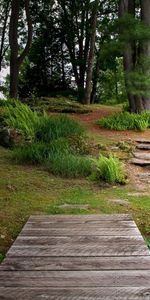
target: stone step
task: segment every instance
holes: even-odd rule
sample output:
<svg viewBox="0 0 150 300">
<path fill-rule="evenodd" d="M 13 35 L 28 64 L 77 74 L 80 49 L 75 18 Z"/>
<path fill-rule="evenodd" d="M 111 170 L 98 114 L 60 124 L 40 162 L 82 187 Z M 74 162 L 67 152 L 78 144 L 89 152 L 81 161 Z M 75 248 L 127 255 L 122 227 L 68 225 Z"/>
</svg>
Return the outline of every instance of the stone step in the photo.
<svg viewBox="0 0 150 300">
<path fill-rule="evenodd" d="M 135 142 L 145 144 L 145 143 L 150 144 L 150 139 L 143 139 L 145 138 L 141 139 L 143 138 L 139 139 L 141 138 L 137 139 L 136 138 Z"/>
<path fill-rule="evenodd" d="M 150 160 L 138 159 L 139 158 L 134 158 L 130 160 L 130 163 L 133 164 L 141 166 L 150 166 Z"/>
<path fill-rule="evenodd" d="M 145 144 L 147 143 L 144 144 L 140 144 L 136 146 L 137 149 L 144 150 L 150 150 L 150 144 Z"/>
<path fill-rule="evenodd" d="M 150 160 L 150 153 L 144 153 L 136 152 L 132 154 L 134 155 L 134 157 L 138 159 Z"/>
</svg>

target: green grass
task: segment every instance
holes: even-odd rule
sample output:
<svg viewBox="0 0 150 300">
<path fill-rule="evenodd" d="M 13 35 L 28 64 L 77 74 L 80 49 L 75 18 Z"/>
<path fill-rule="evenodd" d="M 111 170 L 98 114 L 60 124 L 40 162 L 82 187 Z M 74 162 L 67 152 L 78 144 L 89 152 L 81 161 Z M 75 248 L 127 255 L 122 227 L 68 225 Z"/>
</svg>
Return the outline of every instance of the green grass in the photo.
<svg viewBox="0 0 150 300">
<path fill-rule="evenodd" d="M 96 123 L 102 127 L 106 128 L 120 131 L 125 130 L 130 130 L 145 131 L 149 126 L 150 128 L 150 112 L 145 112 L 141 114 L 137 114 L 126 112 L 119 112 L 121 113 L 116 113 L 110 116 L 103 118 Z"/>
<path fill-rule="evenodd" d="M 20 163 L 27 164 L 31 163 L 37 165 L 37 164 L 42 165 L 50 172 L 55 175 L 58 175 L 64 177 L 85 177 L 91 174 L 92 170 L 92 160 L 87 157 L 77 155 L 72 153 L 69 145 L 65 139 L 62 143 L 62 140 L 56 140 L 49 144 L 35 143 L 35 144 L 19 146 L 13 150 L 12 155 L 15 160 Z"/>
<path fill-rule="evenodd" d="M 37 125 L 36 132 L 36 139 L 37 141 L 41 141 L 45 143 L 51 142 L 53 140 L 64 137 L 68 137 L 76 135 L 78 136 L 82 136 L 85 132 L 84 128 L 78 123 L 71 119 L 66 116 L 58 115 L 60 116 L 54 116 L 48 117 L 50 116 L 46 115 L 42 117 L 41 116 L 40 120 Z"/>
<path fill-rule="evenodd" d="M 29 98 L 25 99 L 25 103 L 27 103 L 33 110 L 38 111 L 56 112 L 63 113 L 78 113 L 82 114 L 87 113 L 91 111 L 91 107 L 86 107 L 83 105 L 77 102 L 65 97 L 43 97 L 39 98 Z"/>
<path fill-rule="evenodd" d="M 119 160 L 118 158 L 114 157 L 111 155 L 108 157 L 101 155 L 100 156 L 98 159 L 94 160 L 96 168 L 95 171 L 92 176 L 94 180 L 95 179 L 98 180 L 102 180 L 112 184 L 115 183 L 124 184 L 126 183 L 126 179 L 125 172 L 124 168 L 122 164 Z"/>
<path fill-rule="evenodd" d="M 118 186 L 114 185 L 108 188 L 101 187 L 99 183 L 94 183 L 86 179 L 76 179 L 55 177 L 40 167 L 35 166 L 19 165 L 11 160 L 11 151 L 0 147 L 0 229 L 0 259 L 2 259 L 28 219 L 29 216 L 33 214 L 53 214 L 57 213 L 68 214 L 82 214 L 86 213 L 91 214 L 102 213 L 106 214 L 119 213 L 131 213 L 142 233 L 148 239 L 150 239 L 150 205 L 149 196 L 145 197 L 135 197 L 127 196 L 128 192 L 135 191 L 133 186 L 128 184 L 127 186 Z M 77 210 L 60 209 L 58 205 L 67 204 L 88 204 L 89 208 L 86 211 L 77 209 Z M 130 204 L 129 207 L 125 207 L 118 205 L 111 204 L 109 199 L 120 199 L 128 199 Z"/>
</svg>

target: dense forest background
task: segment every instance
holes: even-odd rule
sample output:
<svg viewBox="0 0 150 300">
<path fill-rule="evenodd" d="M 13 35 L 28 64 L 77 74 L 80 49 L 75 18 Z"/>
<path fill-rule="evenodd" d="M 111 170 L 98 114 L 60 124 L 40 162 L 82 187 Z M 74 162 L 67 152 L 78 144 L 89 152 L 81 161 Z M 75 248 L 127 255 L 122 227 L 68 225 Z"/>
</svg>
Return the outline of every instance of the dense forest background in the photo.
<svg viewBox="0 0 150 300">
<path fill-rule="evenodd" d="M 84 104 L 97 103 L 120 103 L 128 100 L 130 112 L 140 112 L 144 110 L 150 110 L 150 7 L 149 0 L 114 0 L 101 1 L 79 0 L 42 0 L 38 1 L 26 0 L 0 0 L 0 71 L 2 71 L 3 67 L 10 66 L 10 74 L 1 88 L 4 92 L 12 98 L 21 98 L 62 95 L 71 96 Z"/>
</svg>

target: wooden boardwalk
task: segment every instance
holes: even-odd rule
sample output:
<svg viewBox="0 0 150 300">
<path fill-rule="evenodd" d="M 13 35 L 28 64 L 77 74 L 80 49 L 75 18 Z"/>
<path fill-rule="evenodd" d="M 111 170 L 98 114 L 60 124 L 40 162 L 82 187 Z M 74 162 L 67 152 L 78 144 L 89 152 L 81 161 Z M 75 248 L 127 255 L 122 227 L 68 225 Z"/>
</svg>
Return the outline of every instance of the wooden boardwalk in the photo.
<svg viewBox="0 0 150 300">
<path fill-rule="evenodd" d="M 60 300 L 92 300 L 96 299 L 103 300 L 114 300 L 143 299 L 150 300 L 150 253 L 136 225 L 128 215 L 85 215 L 75 216 L 60 215 L 56 216 L 32 216 L 26 224 L 22 231 L 9 251 L 5 260 L 0 267 L 0 300 Z"/>
</svg>

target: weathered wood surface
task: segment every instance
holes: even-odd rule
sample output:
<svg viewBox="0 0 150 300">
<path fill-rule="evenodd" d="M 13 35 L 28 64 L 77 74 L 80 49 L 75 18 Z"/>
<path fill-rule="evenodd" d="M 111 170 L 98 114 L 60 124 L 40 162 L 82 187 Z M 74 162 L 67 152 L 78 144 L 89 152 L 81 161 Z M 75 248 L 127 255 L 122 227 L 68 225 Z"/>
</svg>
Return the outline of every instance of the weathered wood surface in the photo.
<svg viewBox="0 0 150 300">
<path fill-rule="evenodd" d="M 61 300 L 92 300 L 96 299 L 107 300 L 143 299 L 150 300 L 150 252 L 145 244 L 141 235 L 135 224 L 128 215 L 100 215 L 66 216 L 32 216 L 24 227 L 22 231 L 8 252 L 6 258 L 0 267 L 0 300 L 34 300 L 38 299 Z"/>
</svg>

